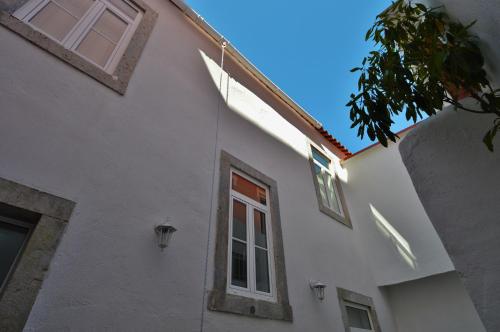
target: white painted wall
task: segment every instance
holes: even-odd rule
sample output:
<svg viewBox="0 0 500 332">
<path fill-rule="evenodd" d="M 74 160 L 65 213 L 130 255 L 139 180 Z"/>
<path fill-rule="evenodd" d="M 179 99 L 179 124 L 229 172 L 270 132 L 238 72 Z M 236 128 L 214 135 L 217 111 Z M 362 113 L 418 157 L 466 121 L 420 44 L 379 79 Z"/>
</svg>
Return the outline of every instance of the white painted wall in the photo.
<svg viewBox="0 0 500 332">
<path fill-rule="evenodd" d="M 375 279 L 378 285 L 385 285 L 403 282 L 453 270 L 455 270 L 437 234 L 420 202 L 398 151 L 398 144 L 391 143 L 388 148 L 377 145 L 347 160 L 343 165 L 347 171 L 349 180 L 344 188 L 349 204 L 352 217 L 357 221 L 357 235 L 364 248 Z M 399 135 L 404 138 L 406 133 Z"/>
<path fill-rule="evenodd" d="M 454 331 L 485 332 L 484 327 L 459 277 L 454 271 L 421 279 L 387 287 L 388 297 L 395 317 L 398 330 L 406 332 L 435 332 Z"/>
<path fill-rule="evenodd" d="M 498 221 L 500 213 L 497 191 L 500 184 L 500 176 L 499 172 L 500 158 L 498 152 L 490 153 L 482 143 L 482 137 L 492 121 L 491 117 L 484 117 L 448 109 L 422 123 L 401 142 L 400 149 L 403 159 L 420 198 L 430 218 L 438 232 L 456 268 L 460 273 L 472 299 L 488 331 L 497 331 L 500 327 L 498 296 L 500 287 L 499 277 L 500 259 L 495 253 L 499 252 L 500 246 L 498 239 L 500 232 Z M 498 138 L 496 142 L 497 148 L 500 143 Z"/>
<path fill-rule="evenodd" d="M 388 300 L 379 285 L 431 274 L 441 262 L 449 269 L 444 258 L 422 264 L 431 255 L 413 241 L 421 239 L 407 234 L 416 230 L 430 235 L 429 225 L 420 227 L 403 223 L 404 211 L 394 211 L 393 195 L 383 196 L 366 172 L 380 171 L 375 167 L 364 169 L 363 156 L 355 157 L 341 169 L 337 158 L 329 151 L 343 179 L 354 231 L 319 212 L 307 155 L 309 140 L 333 149 L 315 130 L 228 58 L 225 67 L 231 78 L 223 75 L 222 94 L 219 90 L 220 50 L 203 35 L 167 0 L 147 0 L 159 14 L 159 18 L 132 78 L 126 96 L 120 96 L 0 26 L 0 156 L 0 176 L 75 201 L 77 205 L 30 316 L 26 329 L 40 331 L 146 330 L 151 331 L 249 331 L 339 331 L 343 329 L 335 287 L 342 287 L 370 296 L 374 299 L 382 329 L 386 332 L 396 331 Z M 207 311 L 203 296 L 212 286 L 217 187 L 212 193 L 212 183 L 218 184 L 218 155 L 222 148 L 277 181 L 290 301 L 295 317 L 294 324 Z M 370 201 L 410 242 L 420 265 L 418 271 L 410 270 L 368 218 Z M 169 248 L 163 253 L 156 247 L 153 227 L 168 216 L 178 229 Z M 326 300 L 321 303 L 315 299 L 308 285 L 309 279 L 318 279 L 328 284 Z M 409 185 L 400 168 L 395 182 L 389 173 L 381 175 L 394 190 Z M 425 219 L 416 201 L 416 207 L 408 207 L 416 223 Z M 366 163 L 384 168 L 384 162 L 367 152 Z M 409 189 L 400 195 L 409 200 L 416 198 Z M 386 158 L 394 158 L 394 150 L 387 150 Z M 377 257 L 365 253 L 380 250 Z"/>
<path fill-rule="evenodd" d="M 319 144 L 330 145 L 318 133 L 228 59 L 226 63 L 231 76 L 227 106 L 222 100 L 216 84 L 218 71 L 211 59 L 219 62 L 220 50 L 190 24 L 169 1 L 151 0 L 149 4 L 159 12 L 159 18 L 132 78 L 126 96 L 120 96 L 4 28 L 0 28 L 0 110 L 0 176 L 75 201 L 77 205 L 30 316 L 26 329 L 40 331 L 94 331 L 98 330 L 199 331 L 204 310 L 204 331 L 330 331 L 343 329 L 335 287 L 340 286 L 374 297 L 383 331 L 395 331 L 388 305 L 378 288 L 362 255 L 362 249 L 352 230 L 331 219 L 319 211 L 309 165 L 306 159 L 308 138 Z M 214 150 L 224 149 L 278 182 L 289 294 L 295 317 L 294 324 L 206 311 L 202 295 L 212 287 L 215 220 L 210 218 L 211 206 L 218 204 L 211 195 L 213 169 L 218 170 L 218 158 L 214 164 Z M 153 226 L 168 216 L 178 229 L 169 248 L 162 253 L 156 245 Z M 308 284 L 311 277 L 328 283 L 327 298 L 322 304 L 313 296 Z M 217 147 L 215 143 L 218 104 L 221 108 Z M 208 256 L 206 250 L 210 222 L 212 226 Z M 206 257 L 210 265 L 205 275 Z"/>
</svg>

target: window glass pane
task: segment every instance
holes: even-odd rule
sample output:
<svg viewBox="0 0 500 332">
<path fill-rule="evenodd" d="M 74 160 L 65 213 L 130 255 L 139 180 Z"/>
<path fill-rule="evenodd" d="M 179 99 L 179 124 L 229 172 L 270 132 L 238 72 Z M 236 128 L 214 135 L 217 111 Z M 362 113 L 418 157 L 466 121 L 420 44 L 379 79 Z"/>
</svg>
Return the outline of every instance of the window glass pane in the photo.
<svg viewBox="0 0 500 332">
<path fill-rule="evenodd" d="M 325 183 L 327 187 L 327 192 L 329 204 L 329 207 L 336 212 L 340 214 L 341 214 L 340 208 L 336 192 L 334 186 L 336 186 L 336 184 L 334 178 L 328 173 L 326 171 L 324 175 L 325 179 Z"/>
<path fill-rule="evenodd" d="M 314 165 L 316 180 L 317 180 L 321 198 L 323 205 L 328 206 L 329 206 L 327 195 L 327 191 L 323 176 L 321 170 L 321 169 L 318 165 Z"/>
<path fill-rule="evenodd" d="M 247 263 L 246 246 L 245 244 L 235 240 L 232 240 L 232 263 L 231 284 L 237 286 L 247 288 Z"/>
<path fill-rule="evenodd" d="M 366 310 L 353 307 L 346 305 L 346 309 L 348 317 L 350 327 L 358 328 L 362 329 L 371 330 L 371 326 L 368 311 Z"/>
<path fill-rule="evenodd" d="M 77 23 L 77 19 L 72 16 L 67 12 L 57 5 L 50 1 L 47 5 L 34 16 L 31 18 L 30 23 L 39 29 L 57 40 L 62 41 L 64 38 L 75 25 Z"/>
<path fill-rule="evenodd" d="M 8 223 L 0 222 L 0 286 L 2 285 L 6 278 L 10 269 L 14 262 L 16 257 L 21 249 L 26 238 L 28 234 L 28 229 L 26 228 L 14 225 Z"/>
<path fill-rule="evenodd" d="M 109 1 L 124 13 L 132 19 L 133 19 L 137 16 L 138 12 L 131 6 L 124 1 L 122 0 L 109 0 Z"/>
<path fill-rule="evenodd" d="M 94 31 L 90 30 L 86 37 L 85 37 L 76 50 L 78 52 L 102 67 L 104 67 L 106 64 L 116 45 L 114 44 Z"/>
<path fill-rule="evenodd" d="M 127 23 L 114 14 L 108 10 L 105 10 L 101 16 L 95 24 L 93 28 L 108 38 L 114 43 L 118 43 L 125 30 L 127 26 Z"/>
<path fill-rule="evenodd" d="M 255 257 L 256 279 L 256 288 L 258 291 L 265 292 L 269 293 L 270 291 L 269 277 L 268 262 L 268 251 L 255 247 Z"/>
<path fill-rule="evenodd" d="M 313 146 L 312 148 L 312 153 L 314 160 L 315 160 L 328 169 L 329 168 L 330 160 L 327 158 L 316 149 Z"/>
<path fill-rule="evenodd" d="M 266 193 L 265 189 L 242 177 L 235 173 L 233 173 L 232 180 L 232 189 L 262 204 L 266 205 Z"/>
<path fill-rule="evenodd" d="M 246 205 L 236 200 L 233 200 L 233 237 L 246 241 L 246 220 L 247 214 Z"/>
<path fill-rule="evenodd" d="M 254 225 L 255 241 L 255 245 L 256 245 L 263 248 L 267 248 L 266 222 L 266 214 L 258 210 L 254 209 Z"/>
<path fill-rule="evenodd" d="M 52 0 L 55 2 L 65 9 L 78 18 L 81 18 L 86 12 L 94 2 L 94 0 Z"/>
</svg>

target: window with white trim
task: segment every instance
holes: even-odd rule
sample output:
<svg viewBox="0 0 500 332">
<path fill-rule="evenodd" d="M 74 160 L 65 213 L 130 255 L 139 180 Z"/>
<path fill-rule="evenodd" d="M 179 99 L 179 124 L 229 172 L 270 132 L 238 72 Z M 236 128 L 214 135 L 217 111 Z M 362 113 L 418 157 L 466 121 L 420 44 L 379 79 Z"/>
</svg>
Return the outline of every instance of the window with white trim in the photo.
<svg viewBox="0 0 500 332">
<path fill-rule="evenodd" d="M 351 332 L 358 332 L 374 331 L 369 307 L 355 303 L 349 302 L 345 302 L 345 307 L 347 315 L 349 327 Z"/>
<path fill-rule="evenodd" d="M 232 170 L 231 179 L 229 225 L 228 262 L 228 282 L 227 289 L 228 293 L 256 298 L 271 301 L 275 301 L 274 277 L 271 232 L 269 191 L 265 185 L 261 184 L 242 173 Z"/>
<path fill-rule="evenodd" d="M 311 160 L 316 188 L 321 210 L 327 210 L 327 212 L 333 212 L 335 217 L 339 217 L 340 221 L 347 223 L 346 218 L 345 207 L 343 203 L 342 196 L 336 174 L 331 168 L 331 160 L 313 146 L 311 146 Z"/>
<path fill-rule="evenodd" d="M 112 74 L 118 64 L 143 15 L 142 11 L 130 1 L 126 0 L 30 0 L 13 14 L 13 15 L 60 44 L 64 47 L 78 54 L 86 60 Z"/>
</svg>

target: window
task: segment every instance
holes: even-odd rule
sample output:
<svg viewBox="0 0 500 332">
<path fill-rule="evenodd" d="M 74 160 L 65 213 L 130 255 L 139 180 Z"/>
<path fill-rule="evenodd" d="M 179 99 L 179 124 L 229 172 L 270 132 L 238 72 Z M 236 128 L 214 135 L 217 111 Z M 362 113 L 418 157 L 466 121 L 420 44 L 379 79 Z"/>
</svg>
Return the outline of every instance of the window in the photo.
<svg viewBox="0 0 500 332">
<path fill-rule="evenodd" d="M 349 326 L 352 330 L 350 331 L 363 330 L 373 331 L 372 326 L 369 310 L 367 307 L 352 303 L 347 302 L 345 306 L 348 318 Z"/>
<path fill-rule="evenodd" d="M 15 266 L 24 247 L 31 233 L 33 224 L 28 223 L 2 216 L 0 216 L 0 292 L 2 291 Z"/>
<path fill-rule="evenodd" d="M 28 24 L 35 29 L 45 34 L 68 49 L 77 53 L 88 61 L 112 74 L 115 69 L 142 17 L 142 11 L 130 2 L 125 0 L 32 0 L 15 12 L 14 16 Z"/>
<path fill-rule="evenodd" d="M 49 267 L 52 258 L 73 210 L 75 203 L 5 179 L 0 178 L 0 331 L 22 331 Z"/>
<path fill-rule="evenodd" d="M 277 183 L 271 178 L 226 152 L 221 150 L 215 250 L 213 287 L 209 294 L 207 305 L 209 310 L 262 318 L 289 321 L 293 321 L 293 312 L 289 304 L 278 195 Z"/>
<path fill-rule="evenodd" d="M 257 183 L 252 179 L 239 172 L 231 170 L 231 179 L 229 231 L 231 235 L 228 245 L 229 250 L 228 271 L 228 293 L 259 298 L 266 300 L 274 300 L 274 294 L 272 278 L 272 258 L 270 254 L 272 249 L 270 231 L 271 233 L 268 192 L 264 185 Z"/>
<path fill-rule="evenodd" d="M 313 146 L 311 146 L 311 164 L 317 196 L 321 211 L 350 227 L 351 226 L 343 198 L 340 183 L 336 174 L 331 170 L 331 160 Z"/>
<path fill-rule="evenodd" d="M 337 288 L 339 302 L 346 332 L 368 332 L 366 331 L 380 332 L 380 329 L 376 313 L 373 302 L 371 298 L 361 294 L 341 288 Z"/>
</svg>

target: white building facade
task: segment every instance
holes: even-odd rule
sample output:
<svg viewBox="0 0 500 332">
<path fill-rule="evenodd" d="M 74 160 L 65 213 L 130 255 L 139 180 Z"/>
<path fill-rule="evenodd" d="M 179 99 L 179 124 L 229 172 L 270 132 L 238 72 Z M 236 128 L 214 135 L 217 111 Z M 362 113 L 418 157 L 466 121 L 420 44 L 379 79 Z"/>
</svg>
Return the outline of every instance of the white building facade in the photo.
<svg viewBox="0 0 500 332">
<path fill-rule="evenodd" d="M 13 331 L 383 331 L 484 331 L 484 327 L 418 197 L 395 144 L 386 149 L 376 146 L 354 156 L 235 50 L 193 12 L 181 2 L 164 0 L 26 1 L 0 0 L 0 179 L 0 245 L 3 249 L 0 302 L 0 330 Z M 154 227 L 167 221 L 177 229 L 163 252 L 158 246 Z"/>
</svg>

